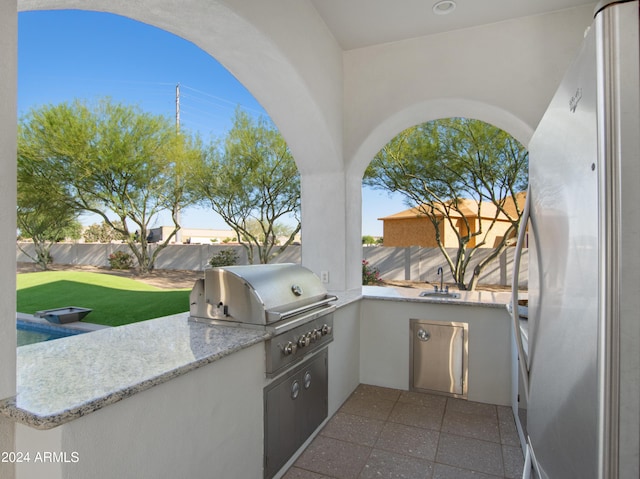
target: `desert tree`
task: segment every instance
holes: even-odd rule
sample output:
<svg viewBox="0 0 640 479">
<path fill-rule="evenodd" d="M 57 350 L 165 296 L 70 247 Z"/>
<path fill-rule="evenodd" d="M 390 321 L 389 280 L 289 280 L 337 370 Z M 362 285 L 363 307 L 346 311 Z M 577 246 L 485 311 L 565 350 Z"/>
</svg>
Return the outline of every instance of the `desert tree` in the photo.
<svg viewBox="0 0 640 479">
<path fill-rule="evenodd" d="M 201 204 L 211 208 L 234 230 L 239 241 L 246 250 L 250 265 L 257 259 L 261 263 L 267 263 L 287 248 L 294 240 L 301 227 L 299 215 L 300 207 L 300 180 L 296 165 L 285 141 L 276 128 L 265 118 L 252 118 L 245 112 L 237 109 L 232 127 L 223 140 L 212 144 L 198 171 L 191 175 L 196 187 Z M 284 225 L 283 220 L 293 218 L 295 224 L 291 227 Z"/>
<path fill-rule="evenodd" d="M 474 290 L 482 271 L 504 251 L 518 232 L 523 205 L 516 200 L 516 193 L 525 191 L 528 180 L 528 153 L 524 147 L 506 132 L 482 121 L 462 118 L 451 118 L 424 123 L 405 130 L 392 139 L 374 158 L 365 173 L 363 183 L 371 187 L 402 194 L 407 205 L 414 208 L 432 223 L 436 242 L 448 265 L 455 282 L 462 289 Z M 487 245 L 489 233 L 499 221 L 508 221 L 508 228 L 495 245 Z M 476 264 L 470 278 L 465 282 L 467 268 L 480 247 L 492 247 L 492 252 Z M 448 251 L 442 234 L 447 223 L 456 236 L 457 246 L 453 255 Z M 488 221 L 481 220 L 488 215 Z"/>
<path fill-rule="evenodd" d="M 63 185 L 52 183 L 48 175 L 49 170 L 45 161 L 31 161 L 19 154 L 17 164 L 17 224 L 19 232 L 21 238 L 30 239 L 33 244 L 33 251 L 18 242 L 19 249 L 45 271 L 53 260 L 50 251 L 53 244 L 66 238 L 79 239 L 81 226 L 78 220 L 79 212 L 74 209 L 72 200 L 68 195 Z M 22 143 L 19 137 L 19 145 Z"/>
<path fill-rule="evenodd" d="M 20 122 L 21 156 L 27 161 L 47 162 L 50 180 L 64 188 L 72 203 L 71 208 L 75 211 L 95 213 L 126 241 L 137 260 L 139 270 L 143 274 L 153 269 L 157 255 L 171 240 L 179 229 L 178 212 L 191 203 L 186 163 L 199 160 L 203 153 L 199 140 L 187 134 L 179 134 L 170 118 L 143 112 L 137 107 L 114 103 L 109 99 L 103 99 L 93 106 L 81 101 L 44 106 L 30 111 Z M 173 224 L 173 231 L 152 249 L 146 240 L 160 213 L 169 211 Z"/>
</svg>

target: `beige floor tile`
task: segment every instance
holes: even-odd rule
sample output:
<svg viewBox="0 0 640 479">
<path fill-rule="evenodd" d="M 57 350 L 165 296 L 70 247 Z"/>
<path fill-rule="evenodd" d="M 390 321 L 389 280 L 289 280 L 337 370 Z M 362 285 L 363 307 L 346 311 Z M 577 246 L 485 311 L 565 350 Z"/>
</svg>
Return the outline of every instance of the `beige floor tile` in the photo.
<svg viewBox="0 0 640 479">
<path fill-rule="evenodd" d="M 435 430 L 440 430 L 442 422 L 444 407 L 435 407 L 423 406 L 415 404 L 398 402 L 395 405 L 389 417 L 389 421 L 403 424 L 411 426 L 425 428 Z"/>
<path fill-rule="evenodd" d="M 497 418 L 485 415 L 478 415 L 452 411 L 448 408 L 446 413 L 445 413 L 441 430 L 453 434 L 500 443 L 500 435 L 498 422 Z"/>
<path fill-rule="evenodd" d="M 395 389 L 376 386 L 364 384 L 360 384 L 356 389 L 353 394 L 355 396 L 366 396 L 366 397 L 382 399 L 390 401 L 397 401 L 402 391 Z"/>
<path fill-rule="evenodd" d="M 457 467 L 441 464 L 434 464 L 434 473 L 431 479 L 491 479 L 502 478 L 502 476 L 497 476 L 486 474 L 480 472 L 458 468 Z"/>
<path fill-rule="evenodd" d="M 435 458 L 438 444 L 439 432 L 431 430 L 403 425 L 389 422 L 385 426 L 376 443 L 376 448 L 433 461 Z"/>
<path fill-rule="evenodd" d="M 517 430 L 511 407 L 501 406 L 497 406 L 498 413 L 501 442 L 504 445 L 515 446 L 520 447 L 520 441 Z"/>
<path fill-rule="evenodd" d="M 511 446 L 503 445 L 502 448 L 505 473 L 505 477 L 516 479 L 522 477 L 522 473 L 524 466 L 524 457 L 520 446 Z"/>
<path fill-rule="evenodd" d="M 355 395 L 355 394 L 350 397 L 340 409 L 340 412 L 351 414 L 358 415 L 375 419 L 386 420 L 391 412 L 395 404 L 395 401 L 373 397 L 369 397 L 362 395 Z"/>
<path fill-rule="evenodd" d="M 341 441 L 331 438 L 319 435 L 312 442 L 295 463 L 296 467 L 310 471 L 339 479 L 357 479 L 357 478 L 369 457 L 371 448 L 352 443 Z"/>
<path fill-rule="evenodd" d="M 499 444 L 466 437 L 453 435 L 445 433 L 441 433 L 436 462 L 471 470 L 499 476 L 504 476 L 504 471 L 502 457 L 502 448 Z"/>
<path fill-rule="evenodd" d="M 497 409 L 495 405 L 476 402 L 466 400 L 457 398 L 448 398 L 446 407 L 447 411 L 469 414 L 497 419 Z"/>
<path fill-rule="evenodd" d="M 404 391 L 367 385 L 360 385 L 299 458 L 283 479 L 471 479 L 520 478 L 524 461 L 510 407 L 490 405 L 430 394 Z"/>
<path fill-rule="evenodd" d="M 295 467 L 291 467 L 287 472 L 281 479 L 331 479 L 327 476 L 326 476 L 302 469 Z"/>
<path fill-rule="evenodd" d="M 338 412 L 327 424 L 321 432 L 322 435 L 336 439 L 355 443 L 370 447 L 374 446 L 386 422 L 381 420 L 355 415 Z"/>
<path fill-rule="evenodd" d="M 374 449 L 363 469 L 359 479 L 426 479 L 431 478 L 433 468 L 433 464 L 426 460 L 410 457 L 392 452 Z"/>
<path fill-rule="evenodd" d="M 435 407 L 439 409 L 443 409 L 447 401 L 447 397 L 433 394 L 424 393 L 409 391 L 402 391 L 398 400 L 399 402 L 415 404 L 430 407 Z"/>
</svg>

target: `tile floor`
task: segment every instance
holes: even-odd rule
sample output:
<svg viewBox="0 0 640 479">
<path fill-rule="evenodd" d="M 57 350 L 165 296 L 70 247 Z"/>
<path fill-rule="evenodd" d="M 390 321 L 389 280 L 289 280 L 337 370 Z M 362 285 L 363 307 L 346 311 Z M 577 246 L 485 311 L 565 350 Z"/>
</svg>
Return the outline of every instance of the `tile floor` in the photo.
<svg viewBox="0 0 640 479">
<path fill-rule="evenodd" d="M 451 479 L 520 478 L 524 462 L 511 409 L 507 407 L 476 403 L 454 398 L 364 385 L 360 385 L 292 466 L 282 479 L 365 479 L 369 478 L 392 479 Z"/>
</svg>

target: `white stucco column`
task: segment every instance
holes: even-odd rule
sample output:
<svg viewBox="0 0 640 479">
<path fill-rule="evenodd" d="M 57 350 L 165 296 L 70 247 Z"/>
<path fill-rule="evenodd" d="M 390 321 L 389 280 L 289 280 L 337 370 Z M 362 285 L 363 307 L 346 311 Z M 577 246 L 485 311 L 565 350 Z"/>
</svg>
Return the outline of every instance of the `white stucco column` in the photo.
<svg viewBox="0 0 640 479">
<path fill-rule="evenodd" d="M 361 284 L 361 278 L 358 278 L 361 252 L 361 242 L 360 237 L 361 221 L 360 212 L 361 208 L 359 186 L 356 192 L 346 179 L 343 172 L 327 172 L 301 175 L 302 213 L 302 264 L 322 278 L 324 271 L 328 276 L 327 289 L 340 291 L 358 288 Z"/>
<path fill-rule="evenodd" d="M 16 389 L 16 283 L 15 279 L 16 271 L 16 121 L 17 109 L 16 105 L 17 83 L 17 9 L 15 0 L 0 1 L 0 80 L 0 150 L 0 339 L 0 399 L 15 395 Z M 12 451 L 14 447 L 15 424 L 10 419 L 0 418 L 0 451 Z M 0 477 L 11 479 L 16 476 L 12 463 L 0 463 Z"/>
<path fill-rule="evenodd" d="M 16 122 L 17 109 L 16 105 L 17 85 L 17 9 L 15 1 L 2 1 L 0 5 L 0 80 L 0 147 L 0 289 L 0 399 L 15 395 L 16 339 L 16 301 L 15 297 L 16 253 L 16 140 L 17 131 Z"/>
<path fill-rule="evenodd" d="M 362 284 L 362 268 L 361 264 L 363 257 L 362 232 L 362 178 L 360 174 L 353 175 L 347 174 L 345 179 L 346 189 L 346 200 L 345 209 L 346 213 L 345 230 L 346 262 L 345 260 L 346 276 L 346 289 L 351 290 L 361 288 Z"/>
</svg>

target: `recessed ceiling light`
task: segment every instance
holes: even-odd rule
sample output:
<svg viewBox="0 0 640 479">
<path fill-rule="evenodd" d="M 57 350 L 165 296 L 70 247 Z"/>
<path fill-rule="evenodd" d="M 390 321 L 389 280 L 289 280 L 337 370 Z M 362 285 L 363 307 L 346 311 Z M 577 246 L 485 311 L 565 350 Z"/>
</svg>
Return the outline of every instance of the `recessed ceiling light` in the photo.
<svg viewBox="0 0 640 479">
<path fill-rule="evenodd" d="M 435 14 L 440 15 L 445 15 L 450 13 L 454 11 L 456 7 L 456 3 L 452 0 L 440 0 L 433 5 L 432 9 Z"/>
</svg>

